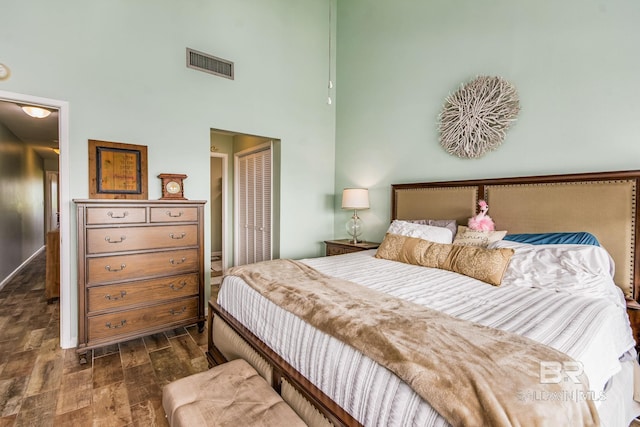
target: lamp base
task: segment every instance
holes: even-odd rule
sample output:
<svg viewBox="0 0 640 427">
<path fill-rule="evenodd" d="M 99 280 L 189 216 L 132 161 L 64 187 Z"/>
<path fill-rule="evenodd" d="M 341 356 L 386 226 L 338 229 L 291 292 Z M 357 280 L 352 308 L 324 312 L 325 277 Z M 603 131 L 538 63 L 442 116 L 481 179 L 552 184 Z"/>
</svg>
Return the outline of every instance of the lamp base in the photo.
<svg viewBox="0 0 640 427">
<path fill-rule="evenodd" d="M 351 237 L 350 239 L 352 243 L 356 244 L 362 242 L 358 238 L 362 233 L 362 222 L 357 214 L 357 210 L 354 210 L 354 213 L 350 220 L 346 224 L 346 229 L 348 233 Z"/>
</svg>

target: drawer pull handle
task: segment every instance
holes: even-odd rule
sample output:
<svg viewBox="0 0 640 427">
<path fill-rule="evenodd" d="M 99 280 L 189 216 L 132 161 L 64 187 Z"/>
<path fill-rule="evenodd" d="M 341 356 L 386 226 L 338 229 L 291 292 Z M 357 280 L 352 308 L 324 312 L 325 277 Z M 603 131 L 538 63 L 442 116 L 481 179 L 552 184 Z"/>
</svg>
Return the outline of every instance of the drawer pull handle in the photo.
<svg viewBox="0 0 640 427">
<path fill-rule="evenodd" d="M 187 282 L 185 281 L 183 281 L 179 287 L 174 284 L 173 283 L 168 286 L 173 290 L 176 291 L 183 289 L 186 286 Z"/>
<path fill-rule="evenodd" d="M 122 320 L 121 320 L 120 324 L 112 325 L 111 322 L 106 322 L 105 326 L 109 329 L 116 329 L 121 328 L 125 326 L 127 322 L 126 319 Z"/>
<path fill-rule="evenodd" d="M 186 261 L 186 257 L 182 257 L 180 261 L 175 261 L 172 257 L 169 262 L 173 265 L 178 265 L 184 263 Z"/>
<path fill-rule="evenodd" d="M 122 264 L 121 264 L 119 269 L 112 269 L 110 265 L 105 266 L 105 270 L 109 271 L 110 272 L 117 272 L 121 271 L 125 269 L 126 265 L 124 263 Z"/>
<path fill-rule="evenodd" d="M 115 241 L 117 240 L 112 241 L 111 238 L 112 237 L 107 236 L 106 238 L 105 236 L 105 241 L 107 241 L 109 243 L 120 243 L 125 240 L 126 240 L 126 236 L 120 236 L 120 240 Z"/>
<path fill-rule="evenodd" d="M 174 233 L 170 233 L 170 237 L 173 239 L 177 240 L 182 239 L 187 235 L 185 234 L 187 233 L 183 232 L 179 234 L 181 235 L 179 236 L 174 235 Z"/>
<path fill-rule="evenodd" d="M 173 309 L 170 310 L 170 313 L 175 316 L 175 315 L 179 315 L 184 313 L 186 310 L 186 306 L 183 306 L 181 310 L 177 310 Z"/>
<path fill-rule="evenodd" d="M 107 211 L 107 216 L 108 216 L 114 219 L 118 219 L 125 218 L 127 215 L 128 217 L 128 212 L 126 211 L 123 212 L 122 215 L 118 216 L 119 215 L 113 215 L 115 214 L 111 211 L 109 211 L 108 213 Z"/>
<path fill-rule="evenodd" d="M 112 301 L 117 301 L 123 299 L 126 295 L 126 291 L 120 291 L 120 295 L 119 297 L 115 296 L 115 297 L 110 295 L 110 294 L 105 295 L 105 299 Z"/>
<path fill-rule="evenodd" d="M 172 218 L 177 218 L 182 216 L 183 215 L 183 211 L 178 212 L 177 215 L 175 215 L 170 211 L 165 211 L 166 215 Z"/>
</svg>

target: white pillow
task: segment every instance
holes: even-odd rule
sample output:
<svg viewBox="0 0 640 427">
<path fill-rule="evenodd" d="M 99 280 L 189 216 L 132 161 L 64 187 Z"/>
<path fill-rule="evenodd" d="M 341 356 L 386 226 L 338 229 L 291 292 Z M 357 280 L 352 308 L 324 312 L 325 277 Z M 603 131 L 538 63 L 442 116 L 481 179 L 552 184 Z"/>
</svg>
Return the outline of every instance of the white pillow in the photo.
<svg viewBox="0 0 640 427">
<path fill-rule="evenodd" d="M 452 231 L 452 235 L 455 237 L 457 230 L 457 224 L 456 220 L 445 220 L 420 219 L 416 220 L 403 220 L 407 222 L 425 225 L 448 228 Z"/>
<path fill-rule="evenodd" d="M 491 244 L 489 248 L 513 248 L 515 252 L 503 277 L 502 286 L 508 285 L 532 288 L 538 288 L 584 296 L 609 299 L 615 303 L 624 307 L 625 303 L 622 293 L 613 281 L 614 263 L 608 252 L 604 248 L 591 245 L 557 244 L 549 245 L 535 245 L 512 242 L 502 240 Z"/>
<path fill-rule="evenodd" d="M 400 220 L 394 220 L 391 224 L 387 231 L 387 233 L 417 238 L 438 243 L 450 244 L 453 240 L 453 234 L 451 230 L 446 228 L 413 223 Z"/>
</svg>

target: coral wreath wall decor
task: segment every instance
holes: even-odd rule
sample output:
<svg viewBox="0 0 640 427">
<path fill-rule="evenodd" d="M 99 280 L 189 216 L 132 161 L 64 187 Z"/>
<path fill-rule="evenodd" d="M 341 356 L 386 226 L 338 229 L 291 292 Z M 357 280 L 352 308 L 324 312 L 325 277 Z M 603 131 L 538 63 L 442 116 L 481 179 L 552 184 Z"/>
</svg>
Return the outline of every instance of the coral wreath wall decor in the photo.
<svg viewBox="0 0 640 427">
<path fill-rule="evenodd" d="M 449 95 L 438 118 L 439 122 L 440 142 L 448 153 L 463 158 L 479 158 L 488 151 L 497 149 L 503 140 L 510 125 L 516 118 L 520 109 L 518 95 L 514 86 L 500 77 L 480 76 L 462 86 L 454 93 Z"/>
</svg>

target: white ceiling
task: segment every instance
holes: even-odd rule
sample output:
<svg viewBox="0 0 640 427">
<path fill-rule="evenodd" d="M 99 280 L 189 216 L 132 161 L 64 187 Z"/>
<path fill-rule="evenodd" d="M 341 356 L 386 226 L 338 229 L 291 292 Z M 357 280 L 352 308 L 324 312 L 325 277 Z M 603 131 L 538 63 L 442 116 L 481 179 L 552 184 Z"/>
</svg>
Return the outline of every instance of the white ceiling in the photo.
<svg viewBox="0 0 640 427">
<path fill-rule="evenodd" d="M 0 123 L 8 129 L 20 140 L 26 144 L 30 145 L 43 159 L 57 159 L 58 155 L 51 148 L 58 148 L 58 111 L 54 109 L 48 117 L 40 119 L 33 118 L 24 113 L 19 106 L 27 104 L 17 104 L 13 102 L 5 101 L 0 100 Z"/>
</svg>

